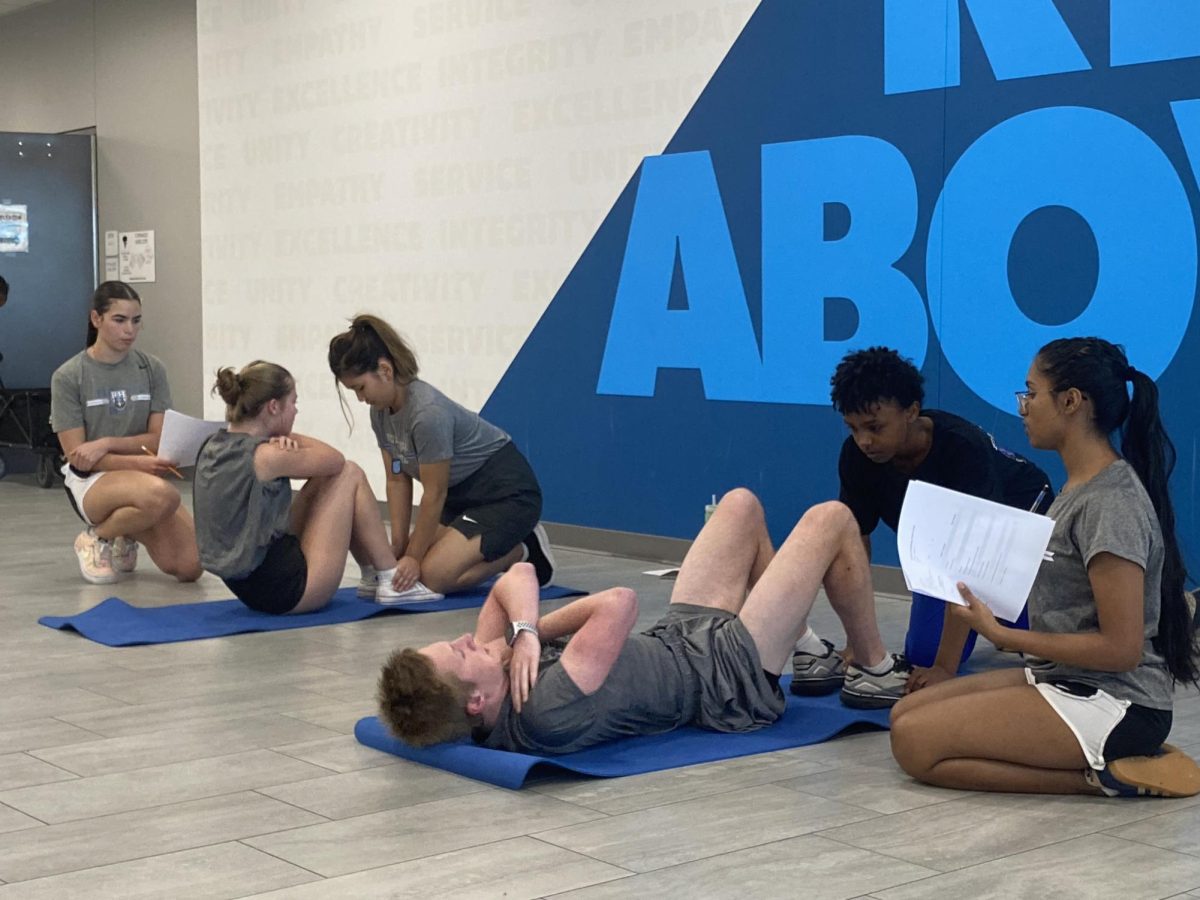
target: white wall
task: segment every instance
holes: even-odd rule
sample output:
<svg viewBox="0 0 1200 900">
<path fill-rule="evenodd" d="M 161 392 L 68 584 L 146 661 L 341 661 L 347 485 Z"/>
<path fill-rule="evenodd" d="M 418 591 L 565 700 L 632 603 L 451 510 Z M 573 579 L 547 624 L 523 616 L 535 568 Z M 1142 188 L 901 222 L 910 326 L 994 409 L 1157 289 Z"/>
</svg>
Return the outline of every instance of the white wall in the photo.
<svg viewBox="0 0 1200 900">
<path fill-rule="evenodd" d="M 356 432 L 349 438 L 325 359 L 328 340 L 356 311 L 374 311 L 397 325 L 415 345 L 426 379 L 472 409 L 483 404 L 643 156 L 661 152 L 756 6 L 754 0 L 708 3 L 691 0 L 438 0 L 431 2 L 264 0 L 198 0 L 202 226 L 204 253 L 204 372 L 262 357 L 287 365 L 299 379 L 301 429 L 336 444 L 368 469 L 381 491 L 382 475 L 362 406 L 355 409 Z M 218 416 L 221 404 L 208 399 L 206 412 Z"/>
</svg>

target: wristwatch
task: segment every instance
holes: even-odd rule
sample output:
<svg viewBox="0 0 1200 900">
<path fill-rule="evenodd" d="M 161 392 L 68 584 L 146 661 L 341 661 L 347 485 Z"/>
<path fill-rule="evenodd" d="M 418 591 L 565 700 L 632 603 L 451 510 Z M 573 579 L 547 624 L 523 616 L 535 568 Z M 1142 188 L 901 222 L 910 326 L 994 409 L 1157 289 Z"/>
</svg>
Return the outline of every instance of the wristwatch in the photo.
<svg viewBox="0 0 1200 900">
<path fill-rule="evenodd" d="M 512 646 L 520 633 L 526 631 L 533 634 L 535 638 L 539 636 L 537 624 L 525 621 L 511 621 L 506 628 L 505 638 L 508 645 Z"/>
</svg>

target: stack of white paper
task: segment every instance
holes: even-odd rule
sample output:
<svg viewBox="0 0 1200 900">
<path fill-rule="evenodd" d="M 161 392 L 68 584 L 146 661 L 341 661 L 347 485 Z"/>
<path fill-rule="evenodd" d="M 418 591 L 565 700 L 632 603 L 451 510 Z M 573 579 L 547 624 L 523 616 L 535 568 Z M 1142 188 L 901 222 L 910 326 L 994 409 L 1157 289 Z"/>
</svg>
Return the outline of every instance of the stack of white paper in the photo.
<svg viewBox="0 0 1200 900">
<path fill-rule="evenodd" d="M 1015 621 L 1024 607 L 1052 533 L 1053 521 L 1047 517 L 919 481 L 909 483 L 898 525 L 898 552 L 908 589 L 965 606 L 955 585 L 961 581 L 999 617 Z"/>
<path fill-rule="evenodd" d="M 166 410 L 157 455 L 175 465 L 188 467 L 195 465 L 201 445 L 212 434 L 226 425 L 226 423 L 202 420 L 191 417 L 173 410 Z"/>
</svg>

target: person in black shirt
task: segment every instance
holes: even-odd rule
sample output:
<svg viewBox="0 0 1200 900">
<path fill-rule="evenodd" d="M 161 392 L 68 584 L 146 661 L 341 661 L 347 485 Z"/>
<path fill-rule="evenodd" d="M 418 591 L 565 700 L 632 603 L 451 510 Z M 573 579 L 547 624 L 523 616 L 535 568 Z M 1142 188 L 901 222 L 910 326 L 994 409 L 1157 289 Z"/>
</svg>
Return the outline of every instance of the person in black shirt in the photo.
<svg viewBox="0 0 1200 900">
<path fill-rule="evenodd" d="M 1047 475 L 1033 463 L 996 445 L 992 437 L 973 423 L 950 413 L 923 408 L 923 378 L 914 365 L 890 348 L 875 347 L 850 353 L 840 362 L 831 379 L 831 399 L 850 431 L 839 456 L 840 499 L 856 517 L 869 558 L 871 550 L 870 536 L 880 521 L 895 531 L 909 480 L 919 480 L 1018 508 L 1045 511 L 1054 498 Z M 953 677 L 974 648 L 976 635 L 948 613 L 947 603 L 915 592 L 904 653 L 914 668 L 908 687 L 913 690 Z M 798 643 L 794 670 L 809 677 L 793 681 L 798 692 L 820 680 L 813 675 L 819 672 L 829 685 L 835 681 L 839 664 L 831 645 L 809 632 Z M 1026 628 L 1024 612 L 1017 624 Z"/>
</svg>

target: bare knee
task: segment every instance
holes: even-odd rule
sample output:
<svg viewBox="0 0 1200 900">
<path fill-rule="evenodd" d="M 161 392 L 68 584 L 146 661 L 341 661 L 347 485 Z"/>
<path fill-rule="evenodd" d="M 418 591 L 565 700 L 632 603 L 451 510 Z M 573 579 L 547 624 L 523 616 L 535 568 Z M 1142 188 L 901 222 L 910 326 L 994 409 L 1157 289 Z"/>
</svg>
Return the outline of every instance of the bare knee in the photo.
<svg viewBox="0 0 1200 900">
<path fill-rule="evenodd" d="M 181 502 L 180 494 L 170 485 L 160 479 L 155 479 L 139 499 L 138 505 L 157 522 L 161 521 L 174 514 L 179 507 Z"/>
<path fill-rule="evenodd" d="M 183 583 L 191 583 L 197 581 L 204 572 L 197 559 L 196 561 L 181 561 L 180 564 L 169 566 L 165 572 Z"/>
<path fill-rule="evenodd" d="M 194 534 L 189 533 L 187 542 L 171 542 L 175 545 L 169 548 L 164 559 L 161 546 L 155 558 L 156 563 L 162 572 L 184 583 L 194 582 L 200 578 L 204 571 L 199 560 Z"/>
<path fill-rule="evenodd" d="M 896 761 L 904 772 L 917 780 L 926 781 L 935 761 L 931 754 L 930 735 L 922 732 L 916 717 L 908 714 L 898 703 L 892 714 L 890 730 L 891 750 Z"/>
<path fill-rule="evenodd" d="M 356 463 L 350 460 L 346 460 L 340 473 L 339 477 L 356 482 L 367 480 L 365 474 L 362 468 Z"/>
<path fill-rule="evenodd" d="M 914 694 L 905 694 L 891 709 L 889 715 L 889 726 L 894 728 L 896 723 L 901 717 L 906 715 L 913 703 Z"/>
<path fill-rule="evenodd" d="M 735 516 L 742 519 L 751 520 L 764 520 L 764 514 L 762 504 L 754 493 L 747 488 L 739 487 L 731 490 L 722 496 L 718 510 L 726 516 Z"/>
<path fill-rule="evenodd" d="M 839 501 L 827 501 L 815 505 L 807 510 L 801 518 L 800 522 L 811 526 L 826 534 L 835 534 L 853 527 L 857 534 L 857 529 L 853 515 L 849 508 Z"/>
</svg>

